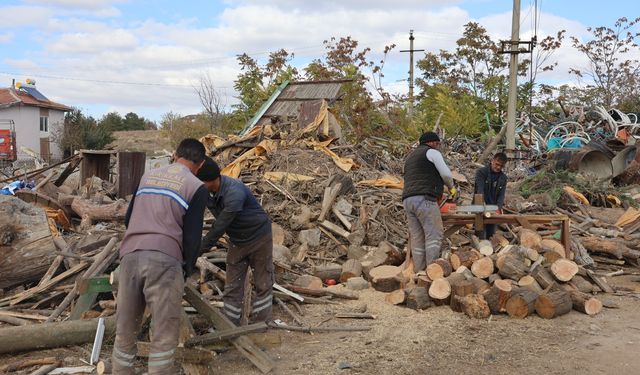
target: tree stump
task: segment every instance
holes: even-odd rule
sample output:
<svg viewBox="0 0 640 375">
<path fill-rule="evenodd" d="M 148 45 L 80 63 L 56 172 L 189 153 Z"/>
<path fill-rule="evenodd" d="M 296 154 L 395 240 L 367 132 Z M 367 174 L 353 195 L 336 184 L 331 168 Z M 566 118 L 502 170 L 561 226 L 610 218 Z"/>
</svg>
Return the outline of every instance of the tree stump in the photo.
<svg viewBox="0 0 640 375">
<path fill-rule="evenodd" d="M 483 296 L 489 307 L 492 314 L 498 314 L 506 311 L 506 305 L 511 296 L 512 288 L 512 283 L 508 280 L 495 280 L 491 288 L 486 291 Z"/>
<path fill-rule="evenodd" d="M 494 271 L 494 265 L 493 260 L 489 257 L 484 257 L 477 260 L 472 264 L 471 268 L 471 272 L 477 277 L 481 279 L 488 278 Z"/>
<path fill-rule="evenodd" d="M 428 290 L 432 282 L 432 280 L 427 276 L 425 271 L 421 271 L 416 274 L 416 285 L 420 287 L 424 287 Z"/>
<path fill-rule="evenodd" d="M 362 265 L 358 260 L 354 259 L 348 259 L 342 266 L 342 271 L 340 277 L 340 282 L 346 282 L 349 278 L 354 277 L 358 277 L 362 275 Z"/>
<path fill-rule="evenodd" d="M 453 270 L 451 264 L 445 259 L 439 258 L 432 263 L 427 266 L 426 271 L 427 276 L 432 280 L 434 280 L 445 277 L 449 276 Z"/>
<path fill-rule="evenodd" d="M 478 319 L 484 319 L 490 316 L 491 312 L 489 307 L 482 295 L 476 294 L 472 294 L 462 297 L 458 296 L 454 296 L 454 298 L 461 307 L 462 310 L 468 317 Z"/>
<path fill-rule="evenodd" d="M 553 275 L 560 281 L 566 282 L 571 280 L 578 272 L 579 268 L 576 263 L 570 260 L 566 259 L 558 259 L 552 264 L 550 268 Z"/>
<path fill-rule="evenodd" d="M 432 306 L 432 302 L 430 298 L 426 289 L 421 287 L 416 287 L 411 289 L 407 295 L 406 300 L 406 306 L 415 310 L 422 310 Z"/>
<path fill-rule="evenodd" d="M 373 287 L 377 290 L 383 292 L 391 292 L 400 288 L 402 278 L 401 273 L 402 270 L 397 266 L 384 265 L 373 268 L 369 273 L 370 279 Z"/>
<path fill-rule="evenodd" d="M 516 294 L 511 296 L 507 302 L 506 306 L 506 310 L 509 316 L 522 319 L 532 314 L 535 310 L 535 303 L 538 297 L 538 294 L 529 290 L 521 290 Z"/>
<path fill-rule="evenodd" d="M 537 314 L 541 317 L 547 319 L 552 319 L 570 312 L 572 308 L 572 300 L 569 294 L 564 291 L 556 291 L 546 294 L 539 295 L 535 303 L 535 309 Z"/>
</svg>

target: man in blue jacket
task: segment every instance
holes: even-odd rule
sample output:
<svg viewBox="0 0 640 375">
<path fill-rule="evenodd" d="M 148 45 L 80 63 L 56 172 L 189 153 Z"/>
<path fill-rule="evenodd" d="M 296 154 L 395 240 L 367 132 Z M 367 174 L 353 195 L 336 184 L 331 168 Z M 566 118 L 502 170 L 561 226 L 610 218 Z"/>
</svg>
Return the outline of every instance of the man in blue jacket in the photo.
<svg viewBox="0 0 640 375">
<path fill-rule="evenodd" d="M 226 262 L 226 280 L 223 301 L 225 314 L 234 324 L 239 324 L 242 313 L 245 279 L 250 266 L 253 271 L 253 275 L 256 294 L 250 317 L 251 322 L 268 321 L 272 319 L 272 290 L 274 282 L 274 270 L 272 256 L 273 247 L 271 221 L 268 215 L 257 201 L 251 191 L 242 181 L 220 174 L 220 168 L 211 158 L 207 158 L 197 177 L 201 179 L 209 191 L 207 206 L 216 219 L 209 231 L 202 241 L 202 250 L 207 252 L 226 233 L 230 239 Z"/>
<path fill-rule="evenodd" d="M 497 205 L 499 209 L 498 213 L 501 213 L 505 197 L 507 181 L 507 176 L 502 171 L 507 161 L 507 157 L 504 153 L 500 152 L 494 155 L 488 166 L 483 167 L 477 170 L 475 181 L 475 194 L 483 194 L 484 198 L 484 203 L 490 205 Z M 488 239 L 492 237 L 496 229 L 496 224 L 487 224 L 481 239 Z"/>
</svg>

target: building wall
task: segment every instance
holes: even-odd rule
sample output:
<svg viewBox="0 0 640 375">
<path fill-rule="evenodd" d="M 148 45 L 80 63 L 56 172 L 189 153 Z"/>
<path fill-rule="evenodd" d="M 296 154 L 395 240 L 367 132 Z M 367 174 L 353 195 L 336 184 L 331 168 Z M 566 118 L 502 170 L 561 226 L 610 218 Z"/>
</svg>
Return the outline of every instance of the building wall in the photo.
<svg viewBox="0 0 640 375">
<path fill-rule="evenodd" d="M 32 157 L 21 149 L 21 146 L 27 147 L 36 153 L 40 155 L 40 138 L 50 137 L 50 151 L 52 158 L 57 159 L 62 158 L 62 153 L 58 145 L 51 140 L 51 136 L 56 126 L 60 126 L 63 122 L 65 112 L 49 109 L 49 132 L 40 132 L 40 107 L 18 105 L 10 108 L 0 109 L 0 118 L 13 120 L 15 125 L 18 159 L 27 159 Z"/>
</svg>

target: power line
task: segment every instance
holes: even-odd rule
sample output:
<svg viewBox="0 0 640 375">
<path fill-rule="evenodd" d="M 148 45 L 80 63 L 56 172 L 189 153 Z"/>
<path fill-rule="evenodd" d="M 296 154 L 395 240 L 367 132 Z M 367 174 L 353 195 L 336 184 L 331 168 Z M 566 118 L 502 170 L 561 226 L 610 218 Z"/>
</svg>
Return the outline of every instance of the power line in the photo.
<svg viewBox="0 0 640 375">
<path fill-rule="evenodd" d="M 44 78 L 60 80 L 77 81 L 98 83 L 115 84 L 129 85 L 146 86 L 154 86 L 177 87 L 188 87 L 192 89 L 193 85 L 172 84 L 164 83 L 136 82 L 105 80 L 89 79 L 69 77 L 47 75 L 43 74 L 29 74 L 8 72 L 0 71 L 0 74 L 4 75 L 13 76 L 24 76 L 40 78 Z M 219 87 L 222 88 L 229 88 L 227 87 Z"/>
</svg>

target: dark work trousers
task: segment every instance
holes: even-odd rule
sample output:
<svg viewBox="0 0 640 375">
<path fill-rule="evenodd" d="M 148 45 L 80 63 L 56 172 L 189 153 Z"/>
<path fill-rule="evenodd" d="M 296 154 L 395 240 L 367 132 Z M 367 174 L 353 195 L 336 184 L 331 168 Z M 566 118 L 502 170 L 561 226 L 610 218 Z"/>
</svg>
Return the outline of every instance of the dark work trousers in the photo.
<svg viewBox="0 0 640 375">
<path fill-rule="evenodd" d="M 252 309 L 250 317 L 251 323 L 272 320 L 272 290 L 274 282 L 274 269 L 272 255 L 273 248 L 272 233 L 270 233 L 247 244 L 239 245 L 230 244 L 226 262 L 226 281 L 223 300 L 224 304 L 224 313 L 234 324 L 238 325 L 242 316 L 243 298 L 245 291 L 245 280 L 249 267 L 252 269 L 256 294 L 252 304 Z"/>
<path fill-rule="evenodd" d="M 495 234 L 497 225 L 495 224 L 485 224 L 483 233 L 482 234 L 482 238 L 480 239 L 484 239 L 489 240 Z"/>
<path fill-rule="evenodd" d="M 426 199 L 424 196 L 411 196 L 403 200 L 403 205 L 406 214 L 410 236 L 411 252 L 414 264 L 414 272 L 424 271 L 427 266 L 435 260 L 440 257 L 443 234 L 443 225 L 440 210 L 437 203 Z"/>
<path fill-rule="evenodd" d="M 121 260 L 118 281 L 118 288 L 116 337 L 112 355 L 113 374 L 129 375 L 135 373 L 133 365 L 137 350 L 136 343 L 146 305 L 151 314 L 151 344 L 148 362 L 148 374 L 174 374 L 178 373 L 174 368 L 174 356 L 178 341 L 182 308 L 181 304 L 184 284 L 182 269 L 180 261 L 160 251 L 138 250 L 124 256 Z"/>
</svg>

